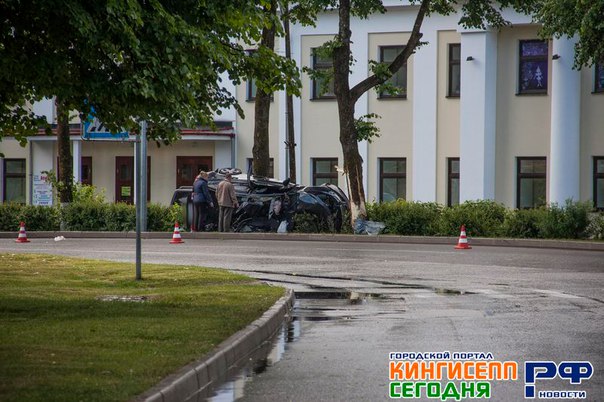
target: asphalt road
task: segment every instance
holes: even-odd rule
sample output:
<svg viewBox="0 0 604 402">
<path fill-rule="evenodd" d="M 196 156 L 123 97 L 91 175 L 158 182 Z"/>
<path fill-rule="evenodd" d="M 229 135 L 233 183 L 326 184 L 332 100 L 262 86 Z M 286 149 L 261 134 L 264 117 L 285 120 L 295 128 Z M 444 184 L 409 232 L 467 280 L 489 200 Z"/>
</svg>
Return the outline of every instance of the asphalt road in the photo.
<svg viewBox="0 0 604 402">
<path fill-rule="evenodd" d="M 604 397 L 604 252 L 488 247 L 475 247 L 471 250 L 454 250 L 452 246 L 391 244 L 232 240 L 226 241 L 199 239 L 172 246 L 166 240 L 143 240 L 143 262 L 201 265 L 228 268 L 295 289 L 301 297 L 296 311 L 295 332 L 282 355 L 265 371 L 249 380 L 240 392 L 244 401 L 375 401 L 389 399 L 389 352 L 491 352 L 494 361 L 517 361 L 519 366 L 518 381 L 491 381 L 491 401 L 524 401 L 524 362 L 532 360 L 563 361 L 590 361 L 594 368 L 593 376 L 577 386 L 559 378 L 551 381 L 537 380 L 536 390 L 587 391 L 586 400 L 601 401 Z M 37 252 L 134 262 L 134 239 L 70 239 L 59 242 L 34 238 L 29 244 L 16 244 L 12 239 L 0 239 L 0 252 Z"/>
</svg>

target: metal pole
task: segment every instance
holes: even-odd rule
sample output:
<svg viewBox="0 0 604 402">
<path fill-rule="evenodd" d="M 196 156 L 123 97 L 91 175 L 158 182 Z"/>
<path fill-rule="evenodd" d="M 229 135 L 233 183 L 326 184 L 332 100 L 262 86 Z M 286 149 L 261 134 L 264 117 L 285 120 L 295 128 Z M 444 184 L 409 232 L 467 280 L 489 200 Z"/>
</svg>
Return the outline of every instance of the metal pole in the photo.
<svg viewBox="0 0 604 402">
<path fill-rule="evenodd" d="M 135 176 L 138 180 L 135 180 L 135 193 L 136 223 L 136 280 L 142 280 L 141 265 L 141 235 L 140 237 L 141 229 L 141 201 L 143 197 L 141 197 L 141 176 L 140 172 L 141 166 L 140 160 L 141 156 L 141 135 L 137 133 L 135 145 L 135 155 L 138 163 L 135 163 Z"/>
<path fill-rule="evenodd" d="M 141 170 L 140 174 L 141 190 L 140 194 L 141 204 L 141 231 L 147 231 L 147 194 L 148 190 L 147 181 L 147 136 L 146 138 L 147 124 L 144 120 L 141 124 L 141 151 L 140 160 Z"/>
</svg>

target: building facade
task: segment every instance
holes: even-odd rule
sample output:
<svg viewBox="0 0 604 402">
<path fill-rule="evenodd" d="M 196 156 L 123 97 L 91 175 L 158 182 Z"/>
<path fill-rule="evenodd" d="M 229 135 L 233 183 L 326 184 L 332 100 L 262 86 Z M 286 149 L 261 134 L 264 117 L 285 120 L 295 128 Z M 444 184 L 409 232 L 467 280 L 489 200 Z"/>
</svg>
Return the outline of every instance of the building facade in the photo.
<svg viewBox="0 0 604 402">
<path fill-rule="evenodd" d="M 376 113 L 381 136 L 370 143 L 358 144 L 364 163 L 364 181 L 367 201 L 386 201 L 399 198 L 453 205 L 468 200 L 493 199 L 511 208 L 527 208 L 569 199 L 595 202 L 595 207 L 604 208 L 604 64 L 573 70 L 574 40 L 568 38 L 540 40 L 538 27 L 529 17 L 509 12 L 504 15 L 513 25 L 497 30 L 467 30 L 458 25 L 460 15 L 432 16 L 424 21 L 422 40 L 430 43 L 420 48 L 390 81 L 400 90 L 395 96 L 370 90 L 356 103 L 356 116 Z M 236 166 L 245 171 L 252 155 L 255 86 L 250 82 L 232 88 L 246 115 L 241 119 L 233 110 L 223 111 L 214 130 L 184 130 L 182 140 L 170 146 L 148 146 L 149 198 L 152 202 L 168 203 L 175 188 L 191 183 L 197 170 Z M 306 185 L 333 182 L 346 189 L 346 181 L 335 167 L 343 165 L 338 126 L 337 105 L 333 93 L 319 91 L 322 85 L 304 74 L 302 95 L 294 100 L 297 182 Z M 108 200 L 132 202 L 134 148 L 130 142 L 90 142 L 81 140 L 78 121 L 74 121 L 72 140 L 76 179 L 104 189 Z M 56 142 L 53 137 L 33 136 L 24 149 L 9 138 L 0 142 L 0 151 L 6 156 L 0 165 L 2 200 L 38 203 L 47 199 L 41 171 L 56 169 Z M 354 65 L 350 77 L 352 85 L 366 78 L 370 70 L 370 60 L 388 61 L 394 58 L 410 35 L 417 7 L 393 4 L 386 13 L 352 21 Z M 292 55 L 300 67 L 328 68 L 331 61 L 322 59 L 312 51 L 337 34 L 338 23 L 335 11 L 321 14 L 315 27 L 292 26 Z M 288 177 L 285 93 L 275 93 L 271 104 L 270 153 L 275 179 Z M 51 100 L 33 106 L 54 120 Z M 280 52 L 286 47 L 282 38 L 276 49 Z"/>
</svg>

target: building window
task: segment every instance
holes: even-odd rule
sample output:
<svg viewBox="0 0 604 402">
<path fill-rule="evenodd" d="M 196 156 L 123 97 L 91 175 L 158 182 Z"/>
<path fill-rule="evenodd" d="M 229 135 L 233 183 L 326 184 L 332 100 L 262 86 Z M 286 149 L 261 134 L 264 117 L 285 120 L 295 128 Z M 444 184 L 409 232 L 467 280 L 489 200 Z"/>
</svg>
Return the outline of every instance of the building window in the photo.
<svg viewBox="0 0 604 402">
<path fill-rule="evenodd" d="M 449 44 L 448 55 L 448 86 L 447 97 L 460 97 L 460 72 L 461 44 L 457 43 Z"/>
<path fill-rule="evenodd" d="M 312 186 L 318 186 L 327 183 L 338 185 L 338 173 L 335 166 L 339 163 L 337 158 L 312 158 Z"/>
<path fill-rule="evenodd" d="M 519 94 L 546 94 L 548 82 L 548 42 L 541 40 L 526 40 L 520 41 L 519 74 Z"/>
<path fill-rule="evenodd" d="M 452 207 L 450 206 L 458 205 L 460 201 L 460 158 L 447 158 L 447 175 L 448 179 L 447 190 L 447 206 Z"/>
<path fill-rule="evenodd" d="M 274 175 L 274 158 L 269 158 L 269 175 L 268 177 L 272 178 L 276 177 Z M 247 163 L 247 171 L 245 172 L 252 172 L 252 174 L 254 174 L 252 170 L 253 158 L 248 158 L 246 159 Z"/>
<path fill-rule="evenodd" d="M 4 185 L 3 192 L 3 202 L 12 202 L 25 204 L 26 200 L 26 159 L 4 159 L 3 180 Z"/>
<path fill-rule="evenodd" d="M 254 101 L 256 97 L 257 88 L 256 85 L 256 80 L 252 78 L 247 81 L 246 88 L 247 86 L 246 95 L 246 100 L 249 101 Z"/>
<path fill-rule="evenodd" d="M 534 208 L 542 206 L 546 204 L 546 157 L 517 157 L 517 208 Z"/>
<path fill-rule="evenodd" d="M 394 201 L 398 199 L 406 199 L 406 158 L 379 158 L 379 202 L 385 202 Z"/>
<path fill-rule="evenodd" d="M 333 78 L 326 83 L 326 79 L 317 78 L 312 80 L 312 99 L 331 99 L 335 98 Z M 317 53 L 316 49 L 312 49 L 313 59 L 313 70 L 326 71 L 333 69 L 333 60 L 329 57 L 323 57 Z"/>
<path fill-rule="evenodd" d="M 84 185 L 92 185 L 92 157 L 81 157 L 81 183 Z"/>
<path fill-rule="evenodd" d="M 386 83 L 392 85 L 397 89 L 398 93 L 379 92 L 379 98 L 407 98 L 407 64 L 405 63 L 402 67 L 387 80 Z M 379 48 L 380 52 L 380 63 L 392 63 L 397 56 L 404 50 L 405 46 L 382 46 Z"/>
<path fill-rule="evenodd" d="M 604 156 L 594 157 L 593 189 L 593 193 L 594 205 L 596 209 L 600 210 L 604 210 Z"/>
<path fill-rule="evenodd" d="M 599 93 L 604 93 L 604 61 L 595 64 L 595 73 L 594 88 L 594 92 Z"/>
</svg>

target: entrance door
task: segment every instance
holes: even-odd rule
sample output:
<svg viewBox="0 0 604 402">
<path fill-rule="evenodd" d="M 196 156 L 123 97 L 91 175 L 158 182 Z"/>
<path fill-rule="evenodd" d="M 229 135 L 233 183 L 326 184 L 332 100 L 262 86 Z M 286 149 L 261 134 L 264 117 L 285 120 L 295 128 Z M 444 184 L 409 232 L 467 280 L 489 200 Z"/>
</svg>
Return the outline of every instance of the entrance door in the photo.
<svg viewBox="0 0 604 402">
<path fill-rule="evenodd" d="M 194 156 L 177 156 L 177 171 L 176 184 L 177 188 L 184 186 L 192 186 L 195 178 L 201 170 L 206 171 L 210 171 L 212 168 L 212 156 L 206 156 L 198 157 Z"/>
<path fill-rule="evenodd" d="M 115 196 L 115 202 L 123 202 L 131 204 L 134 202 L 134 190 L 135 192 L 134 184 L 134 156 L 120 156 L 116 157 Z M 151 163 L 149 155 L 147 158 L 147 201 L 150 201 L 150 165 Z"/>
</svg>

